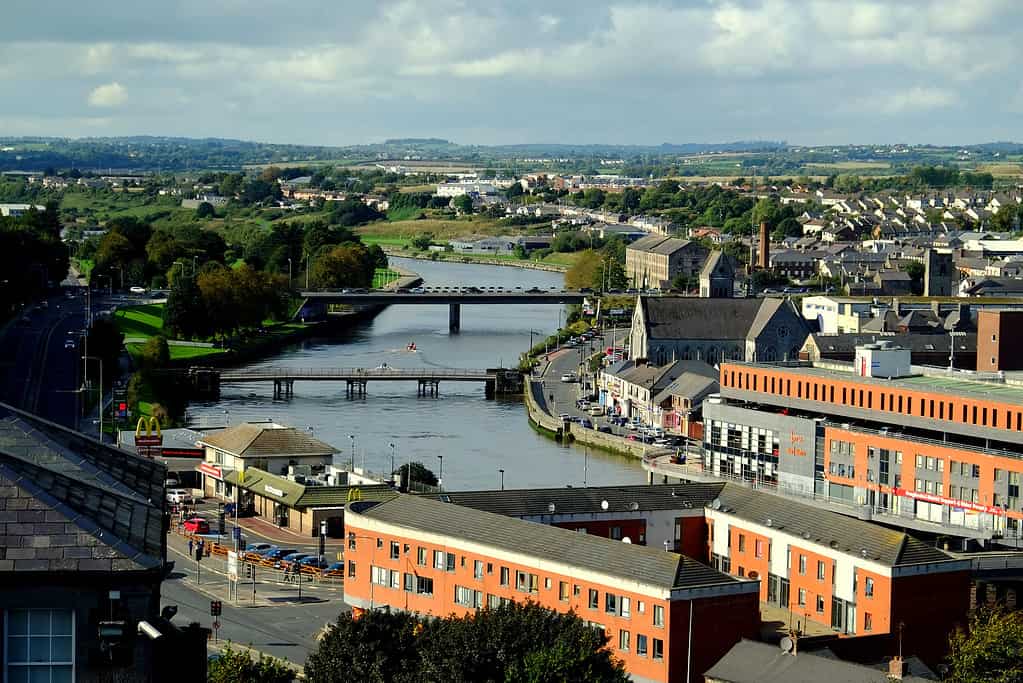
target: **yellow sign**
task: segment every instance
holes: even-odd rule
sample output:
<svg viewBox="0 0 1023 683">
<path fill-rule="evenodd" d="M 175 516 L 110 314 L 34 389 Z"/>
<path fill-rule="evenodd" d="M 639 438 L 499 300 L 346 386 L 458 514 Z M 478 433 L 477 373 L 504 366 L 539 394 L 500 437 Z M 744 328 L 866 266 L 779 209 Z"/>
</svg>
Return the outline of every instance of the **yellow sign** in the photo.
<svg viewBox="0 0 1023 683">
<path fill-rule="evenodd" d="M 145 436 L 149 436 L 153 435 L 158 436 L 162 436 L 159 421 L 155 416 L 148 417 L 148 423 L 146 417 L 140 417 L 137 426 L 135 434 L 140 437 L 144 431 Z"/>
<path fill-rule="evenodd" d="M 347 493 L 347 502 L 361 501 L 362 497 L 361 490 L 358 488 L 350 488 Z"/>
</svg>

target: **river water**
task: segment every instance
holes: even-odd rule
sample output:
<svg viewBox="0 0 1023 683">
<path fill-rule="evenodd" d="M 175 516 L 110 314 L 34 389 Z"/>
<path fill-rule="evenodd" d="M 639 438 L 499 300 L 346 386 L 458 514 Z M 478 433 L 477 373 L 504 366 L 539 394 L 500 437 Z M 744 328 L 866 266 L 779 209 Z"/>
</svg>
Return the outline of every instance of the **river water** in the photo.
<svg viewBox="0 0 1023 683">
<path fill-rule="evenodd" d="M 311 429 L 316 437 L 339 448 L 338 463 L 348 464 L 354 439 L 356 465 L 377 472 L 390 472 L 393 442 L 398 466 L 409 459 L 420 462 L 443 477 L 444 488 L 462 490 L 499 488 L 503 468 L 505 487 L 514 488 L 642 483 L 646 479 L 638 461 L 582 447 L 564 447 L 530 429 L 521 400 L 486 400 L 482 383 L 441 383 L 438 398 L 418 398 L 416 382 L 369 382 L 366 399 L 347 400 L 344 383 L 296 381 L 294 397 L 286 401 L 271 401 L 272 387 L 255 384 L 223 385 L 219 402 L 191 404 L 189 414 L 192 423 L 212 425 L 269 419 L 282 424 Z M 391 306 L 371 320 L 359 322 L 329 338 L 310 339 L 283 349 L 276 357 L 251 364 L 246 367 L 375 367 L 383 363 L 396 368 L 478 368 L 515 366 L 530 342 L 530 330 L 547 335 L 558 327 L 560 306 L 462 305 L 460 333 L 448 332 L 448 306 Z M 563 274 L 506 267 L 391 258 L 391 263 L 419 273 L 427 286 L 561 287 Z M 404 351 L 410 342 L 416 342 L 417 353 Z"/>
</svg>

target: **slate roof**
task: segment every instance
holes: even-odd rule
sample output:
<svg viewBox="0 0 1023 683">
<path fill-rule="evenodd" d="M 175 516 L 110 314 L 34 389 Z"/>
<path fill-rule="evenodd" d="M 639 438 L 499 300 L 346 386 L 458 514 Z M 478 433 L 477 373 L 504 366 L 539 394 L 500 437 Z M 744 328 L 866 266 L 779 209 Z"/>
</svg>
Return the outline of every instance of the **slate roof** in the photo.
<svg viewBox="0 0 1023 683">
<path fill-rule="evenodd" d="M 713 393 L 719 391 L 718 373 L 708 365 L 709 373 L 691 370 L 684 373 L 659 392 L 653 399 L 653 403 L 658 404 L 673 396 L 682 396 L 691 400 L 696 399 L 709 393 Z"/>
<path fill-rule="evenodd" d="M 354 488 L 358 489 L 362 500 L 387 500 L 397 495 L 391 487 L 385 485 L 345 486 L 307 486 L 253 467 L 246 467 L 243 478 L 236 469 L 225 474 L 224 481 L 294 508 L 325 507 L 339 507 L 345 505 L 348 500 L 349 491 Z M 282 492 L 282 496 L 267 490 L 267 486 Z"/>
<path fill-rule="evenodd" d="M 855 354 L 855 346 L 882 341 L 892 341 L 904 348 L 909 348 L 912 353 L 949 353 L 950 336 L 945 334 L 925 333 L 901 333 L 897 335 L 886 334 L 850 333 L 840 334 L 816 334 L 812 335 L 815 344 L 823 356 L 834 354 Z M 957 337 L 956 353 L 975 353 L 977 348 L 977 333 L 967 333 L 964 337 Z"/>
<path fill-rule="evenodd" d="M 626 246 L 627 250 L 640 251 L 665 255 L 670 255 L 688 246 L 691 241 L 657 235 L 653 235 L 639 239 Z"/>
<path fill-rule="evenodd" d="M 836 659 L 828 650 L 820 653 L 801 651 L 794 655 L 786 653 L 775 645 L 742 639 L 731 648 L 703 677 L 710 683 L 817 683 L 824 681 L 831 683 L 875 683 L 887 680 L 887 668 L 882 669 Z M 908 672 L 901 680 L 905 683 L 919 683 L 938 680 L 917 658 L 907 658 Z"/>
<path fill-rule="evenodd" d="M 556 514 L 588 514 L 602 512 L 602 501 L 608 501 L 608 513 L 630 511 L 634 502 L 638 511 L 663 510 L 675 510 L 688 507 L 701 508 L 718 496 L 725 483 L 691 483 L 676 485 L 642 485 L 504 490 L 454 491 L 423 496 L 447 501 L 458 505 L 512 517 L 526 517 L 550 514 L 550 505 L 554 503 Z"/>
<path fill-rule="evenodd" d="M 905 533 L 805 504 L 731 483 L 726 483 L 719 496 L 722 512 L 763 526 L 771 519 L 771 527 L 847 554 L 865 558 L 890 567 L 923 563 L 955 562 L 954 558 Z"/>
<path fill-rule="evenodd" d="M 402 528 L 444 536 L 502 551 L 531 556 L 541 560 L 581 569 L 628 582 L 638 582 L 663 590 L 719 586 L 736 586 L 743 582 L 689 558 L 662 550 L 612 540 L 449 503 L 423 496 L 401 495 L 358 514 Z"/>
<path fill-rule="evenodd" d="M 763 303 L 771 299 L 711 299 L 687 297 L 650 297 L 640 296 L 639 300 L 650 339 L 693 339 L 720 340 L 745 339 Z"/>
<path fill-rule="evenodd" d="M 291 427 L 286 427 L 272 423 L 243 423 L 208 435 L 200 440 L 200 444 L 211 446 L 243 458 L 249 457 L 331 455 L 339 451 L 336 448 L 313 437 L 306 431 Z"/>
<path fill-rule="evenodd" d="M 165 467 L 160 463 L 107 446 L 59 426 L 0 403 L 0 526 L 4 533 L 0 538 L 0 571 L 53 572 L 130 571 L 162 569 L 165 557 L 165 537 L 163 525 Z"/>
</svg>

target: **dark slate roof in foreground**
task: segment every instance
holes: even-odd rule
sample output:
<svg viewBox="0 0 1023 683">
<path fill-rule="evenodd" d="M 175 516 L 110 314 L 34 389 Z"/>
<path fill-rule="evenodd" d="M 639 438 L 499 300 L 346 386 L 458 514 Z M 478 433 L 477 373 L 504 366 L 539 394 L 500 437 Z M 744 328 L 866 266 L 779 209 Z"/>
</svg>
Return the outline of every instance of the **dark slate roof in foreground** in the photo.
<svg viewBox="0 0 1023 683">
<path fill-rule="evenodd" d="M 639 296 L 650 339 L 693 339 L 736 340 L 746 338 L 764 302 L 770 299 L 704 299 L 692 297 L 653 297 Z"/>
<path fill-rule="evenodd" d="M 663 590 L 735 585 L 745 583 L 712 568 L 674 553 L 608 539 L 474 509 L 419 496 L 403 495 L 361 512 L 364 516 L 410 530 L 436 534 L 502 551 L 526 555 L 542 560 L 578 568 L 625 581 L 642 583 Z"/>
<path fill-rule="evenodd" d="M 818 683 L 822 681 L 829 683 L 876 683 L 887 680 L 887 669 L 876 668 L 837 659 L 826 650 L 820 653 L 800 651 L 795 656 L 784 652 L 776 645 L 741 639 L 704 675 L 707 681 L 727 683 Z M 907 658 L 909 673 L 901 679 L 905 683 L 919 683 L 938 680 L 917 658 Z"/>
<path fill-rule="evenodd" d="M 813 506 L 800 503 L 761 491 L 756 491 L 737 484 L 726 483 L 719 496 L 722 512 L 765 526 L 769 519 L 771 527 L 841 552 L 859 556 L 889 566 L 957 561 L 943 552 L 906 533 Z"/>
<path fill-rule="evenodd" d="M 61 572 L 117 571 L 155 569 L 162 568 L 166 551 L 163 524 L 164 501 L 163 488 L 167 470 L 162 464 L 107 446 L 53 423 L 0 404 L 0 520 L 5 532 L 0 541 L 0 571 Z"/>
<path fill-rule="evenodd" d="M 613 513 L 635 510 L 675 510 L 691 507 L 700 509 L 718 496 L 724 483 L 689 483 L 676 485 L 640 485 L 502 490 L 466 491 L 452 491 L 428 496 L 458 505 L 503 515 L 517 517 L 541 516 L 551 514 L 550 504 L 557 515 L 601 513 L 603 501 L 608 501 L 607 511 Z"/>
</svg>

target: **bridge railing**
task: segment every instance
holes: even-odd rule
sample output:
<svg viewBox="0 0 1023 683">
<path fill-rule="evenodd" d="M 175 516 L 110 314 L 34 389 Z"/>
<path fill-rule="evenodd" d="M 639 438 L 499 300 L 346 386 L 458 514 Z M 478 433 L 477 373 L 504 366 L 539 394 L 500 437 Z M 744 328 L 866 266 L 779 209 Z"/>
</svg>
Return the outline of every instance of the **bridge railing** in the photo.
<svg viewBox="0 0 1023 683">
<path fill-rule="evenodd" d="M 490 378 L 494 375 L 486 370 L 472 369 L 444 368 L 424 369 L 402 368 L 289 368 L 271 367 L 263 369 L 254 369 L 239 371 L 226 371 L 221 373 L 221 380 L 227 382 L 233 379 L 263 378 L 270 379 L 296 379 L 316 377 L 336 377 L 340 379 L 377 378 L 407 378 L 411 380 L 420 379 L 424 380 L 466 377 L 484 379 Z"/>
</svg>

